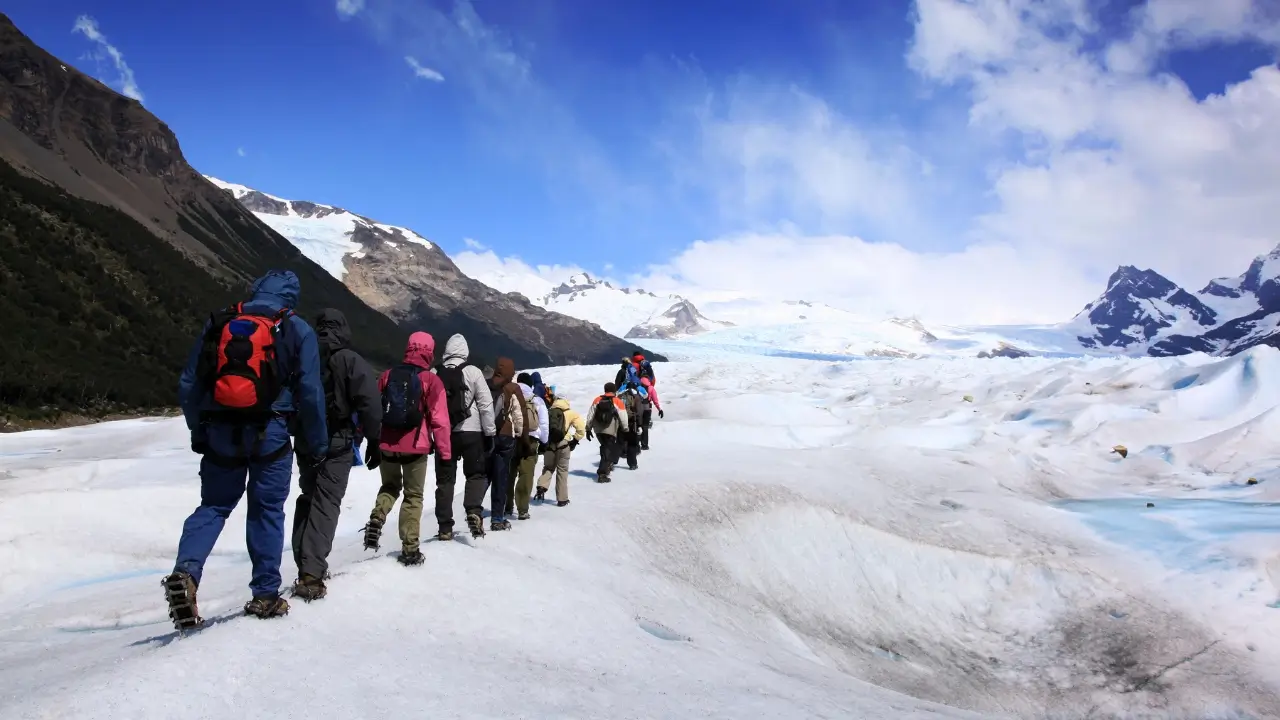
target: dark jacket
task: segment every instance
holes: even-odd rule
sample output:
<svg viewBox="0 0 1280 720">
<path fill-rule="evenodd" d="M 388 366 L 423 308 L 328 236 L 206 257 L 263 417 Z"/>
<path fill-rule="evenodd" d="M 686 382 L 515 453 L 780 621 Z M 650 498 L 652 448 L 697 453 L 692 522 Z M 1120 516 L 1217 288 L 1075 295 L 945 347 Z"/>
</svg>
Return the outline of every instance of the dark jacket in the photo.
<svg viewBox="0 0 1280 720">
<path fill-rule="evenodd" d="M 272 410 L 285 416 L 296 413 L 300 430 L 299 439 L 305 446 L 304 452 L 323 455 L 328 449 L 328 433 L 325 418 L 325 400 L 320 375 L 320 365 L 316 335 L 305 321 L 291 314 L 282 324 L 283 331 L 277 349 L 277 358 L 282 375 L 286 378 L 283 389 L 272 405 Z M 201 414 L 212 407 L 209 391 L 197 377 L 197 370 L 208 321 L 193 346 L 179 381 L 179 401 L 194 444 L 203 444 L 207 440 Z M 251 299 L 244 303 L 244 311 L 273 314 L 284 308 L 296 308 L 300 290 L 298 278 L 292 271 L 271 270 L 253 284 Z"/>
<path fill-rule="evenodd" d="M 340 310 L 327 308 L 318 315 L 316 321 L 317 338 L 321 356 L 329 358 L 327 372 L 322 371 L 327 383 L 325 388 L 328 406 L 327 423 L 331 439 L 331 450 L 336 451 L 353 440 L 355 428 L 351 425 L 353 413 L 364 438 L 380 438 L 382 410 L 381 398 L 378 387 L 378 377 L 363 357 L 350 347 L 351 330 L 345 316 Z"/>
</svg>

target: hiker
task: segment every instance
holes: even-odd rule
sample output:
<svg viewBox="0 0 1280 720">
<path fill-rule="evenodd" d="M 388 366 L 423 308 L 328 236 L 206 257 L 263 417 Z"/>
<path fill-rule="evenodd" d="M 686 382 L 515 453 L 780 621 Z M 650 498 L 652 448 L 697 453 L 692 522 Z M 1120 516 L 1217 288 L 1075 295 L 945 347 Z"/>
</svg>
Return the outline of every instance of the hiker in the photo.
<svg viewBox="0 0 1280 720">
<path fill-rule="evenodd" d="M 591 440 L 593 435 L 598 436 L 600 444 L 600 458 L 596 481 L 602 483 L 611 482 L 611 473 L 617 458 L 616 451 L 620 434 L 628 423 L 627 411 L 623 401 L 616 396 L 617 386 L 613 383 L 605 383 L 604 393 L 593 400 L 585 422 L 587 439 Z"/>
<path fill-rule="evenodd" d="M 514 363 L 510 358 L 500 357 L 495 364 L 495 368 L 490 379 L 490 389 L 497 431 L 488 461 L 491 508 L 490 530 L 495 531 L 509 530 L 511 526 L 506 518 L 510 492 L 510 468 L 518 439 L 525 436 L 523 396 L 519 387 L 512 381 L 515 373 Z"/>
<path fill-rule="evenodd" d="M 534 393 L 532 376 L 528 373 L 521 373 L 517 378 L 517 383 L 524 398 L 525 417 L 524 421 L 525 437 L 517 441 L 514 459 L 509 471 L 513 492 L 508 497 L 506 514 L 510 515 L 513 509 L 518 513 L 517 518 L 524 521 L 530 518 L 529 508 L 534 482 L 533 478 L 538 459 L 547 443 L 549 430 L 548 423 L 548 411 L 544 398 Z"/>
<path fill-rule="evenodd" d="M 572 410 L 567 399 L 558 395 L 555 386 L 547 386 L 547 396 L 550 402 L 548 413 L 548 438 L 546 448 L 542 454 L 543 462 L 543 469 L 538 481 L 535 500 L 543 503 L 554 471 L 556 478 L 556 503 L 559 508 L 569 504 L 568 481 L 569 466 L 571 454 L 585 434 L 586 423 L 584 418 L 578 413 Z"/>
<path fill-rule="evenodd" d="M 439 528 L 437 540 L 452 541 L 454 492 L 458 467 L 460 459 L 465 479 L 463 506 L 468 527 L 472 536 L 477 538 L 484 536 L 482 516 L 484 497 L 488 489 L 488 479 L 485 465 L 494 443 L 495 428 L 494 405 L 482 370 L 468 362 L 470 351 L 464 335 L 456 334 L 447 340 L 442 365 L 435 370 L 444 387 L 452 431 L 451 436 L 452 457 L 447 460 L 437 454 L 435 466 L 436 472 L 435 512 Z"/>
<path fill-rule="evenodd" d="M 287 614 L 290 606 L 280 595 L 280 566 L 284 542 L 285 504 L 290 490 L 294 451 L 290 440 L 288 422 L 295 414 L 300 431 L 297 451 L 302 468 L 318 466 L 329 450 L 317 339 L 311 327 L 294 313 L 300 290 L 298 278 L 292 271 L 271 270 L 254 283 L 249 301 L 212 313 L 188 357 L 179 381 L 179 400 L 191 439 L 191 449 L 200 456 L 201 505 L 185 520 L 173 572 L 163 580 L 171 620 L 179 631 L 203 626 L 196 597 L 205 564 L 229 516 L 247 491 L 246 543 L 252 566 L 251 599 L 244 607 L 244 613 L 267 619 Z"/>
<path fill-rule="evenodd" d="M 623 429 L 618 439 L 618 444 L 615 450 L 615 459 L 624 453 L 630 470 L 638 470 L 638 458 L 640 451 L 641 421 L 645 399 L 643 386 L 636 384 L 629 384 L 626 389 L 618 392 L 617 396 L 624 403 L 627 413 L 627 421 L 623 423 Z"/>
<path fill-rule="evenodd" d="M 652 426 L 652 409 L 657 409 L 659 418 L 664 418 L 664 413 L 662 409 L 659 397 L 650 377 L 641 377 L 641 386 L 647 393 L 647 400 L 641 422 L 640 446 L 642 451 L 649 451 L 649 432 Z"/>
<path fill-rule="evenodd" d="M 299 575 L 292 588 L 292 595 L 309 602 L 323 598 L 327 592 L 324 581 L 328 573 L 328 562 L 350 473 L 355 461 L 361 436 L 369 438 L 366 452 L 368 468 L 377 469 L 381 459 L 379 448 L 382 408 L 376 374 L 364 359 L 349 346 L 351 333 L 347 320 L 340 310 L 329 308 L 320 312 L 315 323 L 318 342 L 322 386 L 324 390 L 329 451 L 322 463 L 308 467 L 300 465 L 299 480 L 300 493 L 296 500 L 292 539 L 293 553 Z"/>
<path fill-rule="evenodd" d="M 536 371 L 530 374 L 530 385 L 535 395 L 545 401 L 547 396 L 547 387 L 542 378 L 540 373 Z M 547 402 L 547 408 L 551 404 Z"/>
<path fill-rule="evenodd" d="M 656 378 L 650 362 L 646 359 L 641 349 L 637 348 L 633 352 L 631 356 L 622 358 L 622 365 L 615 379 L 614 385 L 620 389 L 624 388 L 629 381 L 638 384 L 642 378 L 649 378 L 652 384 L 656 384 Z"/>
<path fill-rule="evenodd" d="M 449 420 L 444 387 L 439 377 L 430 371 L 434 357 L 435 341 L 427 332 L 415 332 L 410 335 L 402 364 L 383 372 L 379 380 L 383 412 L 380 442 L 382 484 L 365 530 L 364 549 L 378 550 L 383 524 L 402 491 L 404 496 L 399 512 L 399 533 L 403 549 L 397 561 L 407 566 L 421 565 L 425 560 L 420 551 L 420 523 L 427 471 L 427 457 L 434 451 L 443 460 L 453 460 Z"/>
</svg>

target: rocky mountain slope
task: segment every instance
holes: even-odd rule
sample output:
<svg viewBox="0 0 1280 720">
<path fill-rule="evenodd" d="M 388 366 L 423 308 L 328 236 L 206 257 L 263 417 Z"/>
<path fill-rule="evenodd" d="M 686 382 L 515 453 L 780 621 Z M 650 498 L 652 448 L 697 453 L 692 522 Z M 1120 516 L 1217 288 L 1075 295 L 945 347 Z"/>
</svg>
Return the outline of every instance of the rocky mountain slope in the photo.
<svg viewBox="0 0 1280 720">
<path fill-rule="evenodd" d="M 1255 258 L 1244 273 L 1234 278 L 1219 278 L 1211 281 L 1200 291 L 1191 293 L 1152 270 L 1139 270 L 1130 266 L 1121 267 L 1111 277 L 1106 291 L 1065 326 L 1077 331 L 1078 340 L 1085 348 L 1118 350 L 1127 354 L 1177 355 L 1195 352 L 1230 355 L 1260 344 L 1280 345 L 1280 251 L 1280 246 L 1268 254 Z"/>
<path fill-rule="evenodd" d="M 19 407 L 84 409 L 86 405 L 151 407 L 176 403 L 174 378 L 194 334 L 210 310 L 240 298 L 251 279 L 272 267 L 294 270 L 303 285 L 301 312 L 309 316 L 325 305 L 342 309 L 351 321 L 357 344 L 377 363 L 398 359 L 404 335 L 391 319 L 373 310 L 277 234 L 189 167 L 171 130 L 136 101 L 121 95 L 36 46 L 6 16 L 0 15 L 0 150 L 5 208 L 0 266 L 0 293 L 9 317 L 22 317 L 22 340 L 0 343 L 0 405 Z"/>
<path fill-rule="evenodd" d="M 240 185 L 209 177 L 215 185 L 285 237 L 368 304 L 409 328 L 424 328 L 442 340 L 455 332 L 466 333 L 475 358 L 490 361 L 499 354 L 509 355 L 521 366 L 610 363 L 633 350 L 633 346 L 592 323 L 542 308 L 518 294 L 501 292 L 465 275 L 440 248 L 412 230 L 378 222 L 339 207 L 300 200 L 288 200 Z"/>
</svg>

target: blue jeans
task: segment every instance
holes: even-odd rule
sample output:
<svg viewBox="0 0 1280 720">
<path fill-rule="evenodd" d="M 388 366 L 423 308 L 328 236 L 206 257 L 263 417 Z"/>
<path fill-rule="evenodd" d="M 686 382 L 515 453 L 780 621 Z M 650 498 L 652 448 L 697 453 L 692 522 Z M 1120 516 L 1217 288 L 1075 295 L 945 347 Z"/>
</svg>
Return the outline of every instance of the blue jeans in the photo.
<svg viewBox="0 0 1280 720">
<path fill-rule="evenodd" d="M 489 459 L 489 480 L 491 504 L 491 520 L 505 520 L 505 509 L 507 504 L 510 485 L 509 470 L 515 447 L 514 437 L 499 435 L 494 438 L 494 451 Z"/>
<path fill-rule="evenodd" d="M 246 526 L 247 549 L 252 563 L 251 589 L 254 597 L 278 595 L 281 584 L 280 568 L 284 542 L 285 504 L 291 485 L 293 454 L 284 420 L 276 418 L 268 424 L 260 437 L 257 428 L 214 425 L 207 429 L 209 453 L 203 457 L 200 468 L 201 505 L 185 520 L 174 569 L 189 573 L 198 586 L 206 562 L 216 543 L 227 519 L 247 491 L 248 499 Z"/>
</svg>

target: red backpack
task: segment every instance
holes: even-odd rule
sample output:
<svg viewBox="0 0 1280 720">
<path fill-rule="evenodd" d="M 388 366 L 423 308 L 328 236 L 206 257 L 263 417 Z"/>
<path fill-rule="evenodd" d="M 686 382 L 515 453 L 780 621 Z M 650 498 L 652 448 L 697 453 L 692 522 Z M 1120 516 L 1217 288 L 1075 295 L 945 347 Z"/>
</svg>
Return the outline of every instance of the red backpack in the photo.
<svg viewBox="0 0 1280 720">
<path fill-rule="evenodd" d="M 275 343 L 282 330 L 282 322 L 293 312 L 286 308 L 272 315 L 263 315 L 245 312 L 242 303 L 211 314 L 209 329 L 204 337 L 200 374 L 217 410 L 256 413 L 268 413 L 283 388 Z"/>
</svg>

